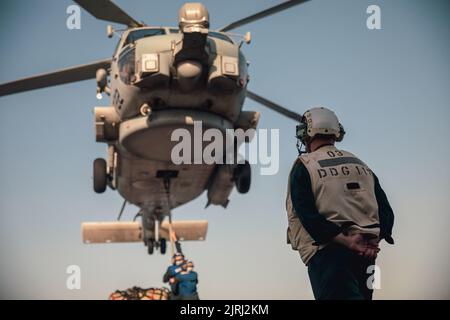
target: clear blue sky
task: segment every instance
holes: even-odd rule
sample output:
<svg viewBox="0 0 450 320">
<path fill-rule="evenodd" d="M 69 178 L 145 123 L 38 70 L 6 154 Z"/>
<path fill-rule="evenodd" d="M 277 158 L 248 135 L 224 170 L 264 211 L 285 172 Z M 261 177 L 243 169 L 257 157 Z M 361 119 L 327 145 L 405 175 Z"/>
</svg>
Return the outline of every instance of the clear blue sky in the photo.
<svg viewBox="0 0 450 320">
<path fill-rule="evenodd" d="M 312 105 L 324 105 L 335 110 L 348 133 L 341 147 L 357 154 L 377 173 L 396 213 L 395 246 L 383 245 L 378 263 L 381 268 L 381 289 L 375 292 L 375 298 L 450 298 L 450 259 L 449 255 L 450 199 L 449 135 L 450 103 L 450 3 L 446 1 L 405 0 L 387 1 L 346 0 L 340 1 L 316 0 L 243 27 L 238 32 L 252 31 L 252 45 L 242 47 L 250 64 L 250 89 L 300 113 Z M 138 285 L 146 287 L 162 285 L 161 277 L 169 261 L 169 256 L 147 256 L 143 244 L 128 244 L 88 246 L 81 243 L 80 225 L 82 221 L 115 220 L 122 200 L 113 190 L 99 196 L 92 191 L 91 176 L 92 159 L 106 154 L 105 145 L 95 143 L 92 108 L 100 103 L 95 99 L 95 80 L 82 82 L 14 95 L 0 98 L 0 298 L 21 298 L 104 299 L 112 290 Z M 206 195 L 174 211 L 176 219 L 209 219 L 210 226 L 207 242 L 185 244 L 184 248 L 188 256 L 195 261 L 200 278 L 199 290 L 201 298 L 311 299 L 312 295 L 306 269 L 298 255 L 285 244 L 287 222 L 284 204 L 288 171 L 296 156 L 294 133 L 295 123 L 261 107 L 252 101 L 247 101 L 244 109 L 261 111 L 260 128 L 279 128 L 281 141 L 280 170 L 276 176 L 260 176 L 255 166 L 251 192 L 244 196 L 234 191 L 227 209 L 211 207 L 205 210 Z M 1 82 L 110 57 L 116 42 L 106 37 L 106 23 L 82 12 L 81 30 L 67 30 L 65 8 L 73 2 L 50 0 L 8 0 L 0 3 Z M 176 25 L 178 10 L 183 1 L 116 0 L 133 17 L 154 25 Z M 280 1 L 209 0 L 204 2 L 210 11 L 211 27 L 217 27 L 275 4 Z M 71 291 L 66 289 L 66 266 L 78 264 L 82 271 L 82 289 Z M 381 7 L 382 30 L 371 31 L 366 28 L 366 7 L 374 3 Z M 124 216 L 131 219 L 137 209 L 129 207 Z"/>
</svg>

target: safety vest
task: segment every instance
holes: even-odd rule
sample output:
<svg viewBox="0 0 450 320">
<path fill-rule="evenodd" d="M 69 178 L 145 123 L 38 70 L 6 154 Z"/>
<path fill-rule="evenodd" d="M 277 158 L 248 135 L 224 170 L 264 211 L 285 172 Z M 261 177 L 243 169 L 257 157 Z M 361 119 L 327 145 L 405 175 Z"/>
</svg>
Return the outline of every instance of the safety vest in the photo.
<svg viewBox="0 0 450 320">
<path fill-rule="evenodd" d="M 308 171 L 311 179 L 311 186 L 318 212 L 326 217 L 326 219 L 344 228 L 349 234 L 362 233 L 368 236 L 379 237 L 379 225 L 378 206 L 375 195 L 373 174 L 371 170 L 366 164 L 349 152 L 338 149 L 334 146 L 324 146 L 311 153 L 301 155 L 297 160 L 302 162 Z M 316 252 L 326 246 L 326 244 L 318 246 L 302 225 L 293 208 L 290 192 L 290 173 L 289 177 L 286 204 L 288 219 L 287 239 L 294 250 L 298 250 L 305 265 Z"/>
</svg>

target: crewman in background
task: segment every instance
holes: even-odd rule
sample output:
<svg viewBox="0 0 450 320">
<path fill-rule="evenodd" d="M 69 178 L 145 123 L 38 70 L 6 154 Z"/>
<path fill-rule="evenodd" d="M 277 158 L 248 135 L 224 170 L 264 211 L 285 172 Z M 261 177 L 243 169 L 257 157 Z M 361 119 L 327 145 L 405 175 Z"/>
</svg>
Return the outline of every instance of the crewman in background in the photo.
<svg viewBox="0 0 450 320">
<path fill-rule="evenodd" d="M 186 264 L 182 265 L 182 271 L 175 276 L 175 281 L 177 288 L 179 300 L 199 300 L 197 289 L 198 279 L 198 275 L 194 270 L 194 265 L 192 261 L 188 261 Z"/>
<path fill-rule="evenodd" d="M 185 262 L 185 258 L 183 254 L 178 252 L 173 255 L 172 259 L 172 263 L 173 264 L 168 267 L 166 272 L 163 277 L 163 282 L 165 283 L 169 282 L 171 288 L 172 294 L 171 296 L 173 300 L 177 300 L 178 296 L 177 287 L 175 283 L 175 276 L 182 271 L 182 266 Z"/>
</svg>

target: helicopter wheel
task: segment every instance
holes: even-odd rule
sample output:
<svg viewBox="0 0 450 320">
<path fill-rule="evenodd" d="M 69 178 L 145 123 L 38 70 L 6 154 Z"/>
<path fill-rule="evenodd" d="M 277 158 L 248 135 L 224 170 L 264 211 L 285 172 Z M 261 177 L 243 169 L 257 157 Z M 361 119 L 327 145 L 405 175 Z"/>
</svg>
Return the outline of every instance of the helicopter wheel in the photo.
<svg viewBox="0 0 450 320">
<path fill-rule="evenodd" d="M 166 239 L 161 239 L 160 242 L 160 252 L 161 254 L 165 254 L 166 253 L 167 245 Z"/>
<path fill-rule="evenodd" d="M 106 190 L 107 184 L 107 165 L 105 160 L 101 158 L 98 158 L 94 160 L 93 167 L 93 175 L 94 191 L 97 193 L 102 193 Z"/>
<path fill-rule="evenodd" d="M 235 169 L 235 184 L 238 192 L 244 194 L 248 192 L 250 188 L 251 182 L 251 168 L 249 163 L 246 159 L 244 164 L 238 164 L 236 168 Z"/>
<path fill-rule="evenodd" d="M 154 240 L 150 240 L 150 238 L 147 242 L 147 250 L 149 255 L 152 255 L 154 252 Z"/>
</svg>

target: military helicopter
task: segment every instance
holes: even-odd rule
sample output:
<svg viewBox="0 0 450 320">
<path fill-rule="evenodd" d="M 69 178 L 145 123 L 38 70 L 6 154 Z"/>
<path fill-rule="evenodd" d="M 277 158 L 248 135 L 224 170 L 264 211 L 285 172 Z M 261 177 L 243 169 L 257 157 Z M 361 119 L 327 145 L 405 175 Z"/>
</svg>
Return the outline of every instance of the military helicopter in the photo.
<svg viewBox="0 0 450 320">
<path fill-rule="evenodd" d="M 93 186 L 96 193 L 103 193 L 107 187 L 118 191 L 125 201 L 120 211 L 118 221 L 127 202 L 141 208 L 133 221 L 95 222 L 82 224 L 83 240 L 88 243 L 144 241 L 150 255 L 158 248 L 162 254 L 166 252 L 166 240 L 171 240 L 172 248 L 175 240 L 205 240 L 208 221 L 171 221 L 171 210 L 196 198 L 206 190 L 209 204 L 227 206 L 229 196 L 235 186 L 239 193 L 248 193 L 251 182 L 251 169 L 248 162 L 229 164 L 174 164 L 171 160 L 171 151 L 175 143 L 169 138 L 174 129 L 184 128 L 192 132 L 194 121 L 201 121 L 204 128 L 214 128 L 219 130 L 256 128 L 260 116 L 258 112 L 242 110 L 245 98 L 249 98 L 281 114 L 297 121 L 301 119 L 300 115 L 246 89 L 249 79 L 247 60 L 241 50 L 242 43 L 251 41 L 250 33 L 240 37 L 240 42 L 228 31 L 308 1 L 294 0 L 284 2 L 229 24 L 217 30 L 209 30 L 209 13 L 202 3 L 186 3 L 180 8 L 178 27 L 153 27 L 137 21 L 110 0 L 73 0 L 96 18 L 125 25 L 112 58 L 100 61 L 14 81 L 0 85 L 0 96 L 96 78 L 98 99 L 104 94 L 110 96 L 111 105 L 94 107 L 96 142 L 107 143 L 107 157 L 95 159 L 93 166 Z M 108 25 L 107 30 L 108 38 L 119 33 Z M 140 215 L 141 221 L 135 221 Z"/>
</svg>

